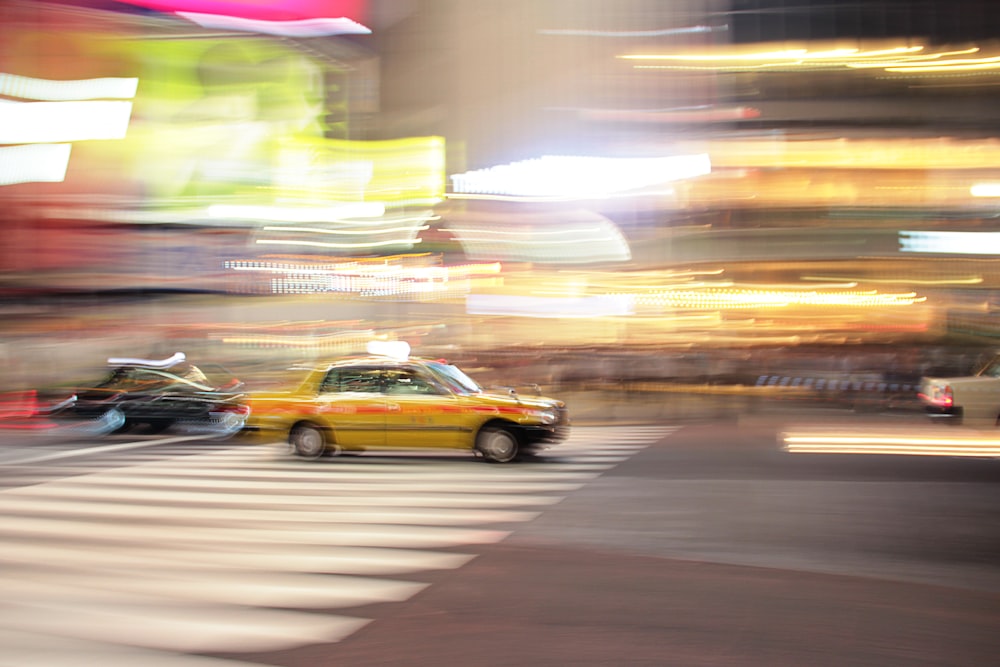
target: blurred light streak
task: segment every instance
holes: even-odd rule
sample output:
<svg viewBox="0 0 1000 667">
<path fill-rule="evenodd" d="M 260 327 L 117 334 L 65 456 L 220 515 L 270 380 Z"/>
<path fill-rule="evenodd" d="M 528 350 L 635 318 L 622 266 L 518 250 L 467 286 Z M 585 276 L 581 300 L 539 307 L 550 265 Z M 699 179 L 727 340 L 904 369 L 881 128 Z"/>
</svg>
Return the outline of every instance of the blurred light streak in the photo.
<svg viewBox="0 0 1000 667">
<path fill-rule="evenodd" d="M 471 294 L 466 297 L 466 310 L 467 314 L 486 315 L 505 315 L 540 318 L 581 318 L 626 316 L 635 314 L 630 299 L 614 295 L 604 295 L 566 298 L 485 294 Z"/>
<path fill-rule="evenodd" d="M 771 290 L 708 287 L 700 290 L 687 287 L 681 289 L 631 295 L 637 304 L 677 308 L 699 309 L 752 308 L 783 308 L 791 306 L 818 306 L 829 307 L 836 306 L 878 308 L 890 306 L 905 306 L 924 301 L 926 297 L 918 297 L 914 292 L 895 294 L 881 294 L 874 290 L 835 291 L 821 292 L 810 289 L 806 291 L 789 289 Z"/>
<path fill-rule="evenodd" d="M 36 78 L 0 72 L 0 95 L 25 99 L 49 101 L 77 101 L 107 98 L 116 99 L 129 99 L 135 97 L 138 84 L 138 78 L 118 78 L 112 77 L 75 80 L 53 80 Z"/>
<path fill-rule="evenodd" d="M 923 50 L 923 46 L 909 46 L 868 52 L 864 52 L 856 48 L 839 48 L 822 51 L 810 51 L 804 48 L 745 52 L 688 54 L 638 54 L 617 56 L 622 59 L 637 60 L 698 61 L 715 62 L 732 60 L 736 61 L 771 60 L 779 59 L 799 61 L 810 59 L 824 59 L 853 57 L 860 58 L 866 58 L 881 55 L 911 53 Z"/>
<path fill-rule="evenodd" d="M 225 263 L 227 269 L 256 275 L 260 286 L 252 291 L 260 292 L 265 285 L 270 293 L 299 294 L 331 292 L 364 296 L 428 295 L 442 297 L 455 297 L 464 295 L 474 287 L 495 287 L 502 284 L 500 263 L 445 265 L 428 263 L 436 260 L 427 254 L 419 255 L 386 257 L 363 261 L 324 262 L 305 259 L 232 260 Z"/>
<path fill-rule="evenodd" d="M 291 335 L 255 333 L 241 334 L 223 334 L 210 336 L 225 344 L 256 348 L 291 348 L 301 350 L 309 350 L 326 355 L 338 356 L 354 354 L 364 349 L 367 343 L 374 339 L 374 331 L 349 331 L 328 334 L 308 333 L 301 335 Z"/>
<path fill-rule="evenodd" d="M 759 69 L 821 69 L 842 68 L 858 61 L 884 61 L 888 64 L 899 62 L 899 57 L 921 52 L 925 47 L 918 44 L 866 50 L 853 47 L 836 47 L 824 50 L 811 50 L 807 48 L 783 48 L 752 51 L 741 49 L 728 52 L 656 54 L 641 54 L 619 55 L 620 59 L 637 61 L 668 62 L 672 64 L 634 65 L 638 69 L 663 69 L 705 71 L 751 71 Z M 935 58 L 936 53 L 914 57 Z"/>
<path fill-rule="evenodd" d="M 245 18 L 232 16 L 181 11 L 175 14 L 206 28 L 249 32 L 296 38 L 323 37 L 353 34 L 371 34 L 372 30 L 347 17 L 327 18 L 319 18 L 279 21 Z"/>
<path fill-rule="evenodd" d="M 907 231 L 899 231 L 900 252 L 940 253 L 961 254 L 1000 255 L 1000 232 L 949 232 Z"/>
<path fill-rule="evenodd" d="M 71 151 L 71 144 L 42 144 L 0 147 L 0 185 L 8 185 L 33 182 L 62 182 L 65 178 Z"/>
<path fill-rule="evenodd" d="M 7 144 L 30 143 L 47 143 L 89 140 L 120 139 L 125 137 L 132 110 L 132 102 L 115 101 L 18 102 L 0 101 L 0 143 Z"/>
<path fill-rule="evenodd" d="M 0 394 L 0 424 L 6 419 L 12 419 L 32 417 L 39 413 L 39 409 L 37 391 L 33 389 L 20 391 L 6 391 Z"/>
<path fill-rule="evenodd" d="M 390 246 L 403 245 L 407 246 L 420 243 L 423 239 L 400 238 L 386 240 L 355 243 L 342 243 L 289 239 L 257 239 L 255 243 L 261 245 L 273 245 L 286 246 L 309 247 L 328 249 L 350 249 L 377 248 Z"/>
<path fill-rule="evenodd" d="M 919 435 L 899 434 L 898 430 L 892 434 L 883 434 L 858 430 L 785 432 L 779 436 L 784 450 L 793 453 L 845 454 L 866 454 L 932 456 L 977 457 L 991 458 L 1000 456 L 1000 436 L 985 436 L 979 432 L 972 432 L 967 435 Z"/>
<path fill-rule="evenodd" d="M 1000 183 L 978 183 L 970 186 L 970 194 L 975 197 L 1000 197 Z"/>
<path fill-rule="evenodd" d="M 976 46 L 952 51 L 944 51 L 900 58 L 893 61 L 879 61 L 867 63 L 851 63 L 847 66 L 853 69 L 860 69 L 883 68 L 898 65 L 905 65 L 909 63 L 925 64 L 931 61 L 935 61 L 947 56 L 966 55 L 980 52 L 981 48 Z"/>
<path fill-rule="evenodd" d="M 311 222 L 344 222 L 351 218 L 376 218 L 385 214 L 385 205 L 377 202 L 356 202 L 322 206 L 235 205 L 218 204 L 209 206 L 207 210 L 209 217 L 215 218 L 238 219 L 251 221 L 300 223 Z"/>
<path fill-rule="evenodd" d="M 982 275 L 975 276 L 959 276 L 952 278 L 933 279 L 905 278 L 897 279 L 870 277 L 859 278 L 852 284 L 855 285 L 859 282 L 864 282 L 878 284 L 930 285 L 974 285 L 981 284 L 985 281 Z M 801 276 L 801 280 L 812 281 L 831 281 L 841 279 L 836 277 L 816 276 Z"/>
<path fill-rule="evenodd" d="M 729 168 L 738 169 L 789 167 L 835 168 L 850 167 L 869 169 L 994 169 L 1000 162 L 1000 142 L 996 138 L 962 139 L 949 137 L 931 138 L 890 138 L 880 139 L 858 138 L 816 139 L 798 142 L 793 136 L 777 135 L 772 137 L 709 140 L 692 143 L 690 147 L 705 151 L 710 155 L 713 169 Z M 926 187 L 926 180 L 920 180 L 919 186 Z M 683 140 L 678 143 L 684 149 Z"/>
<path fill-rule="evenodd" d="M 582 109 L 578 111 L 580 117 L 587 120 L 619 122 L 666 123 L 717 122 L 752 119 L 760 116 L 760 112 L 757 108 L 743 106 L 713 108 L 715 107 L 648 110 L 616 109 Z"/>
<path fill-rule="evenodd" d="M 319 234 L 352 236 L 372 234 L 385 234 L 405 232 L 410 232 L 414 230 L 420 231 L 428 229 L 429 225 L 419 225 L 421 226 L 401 227 L 393 227 L 374 229 L 327 229 L 316 227 L 264 227 L 262 231 L 302 232 Z"/>
<path fill-rule="evenodd" d="M 493 230 L 478 230 L 453 227 L 448 229 L 456 234 L 459 240 L 463 240 L 463 234 L 478 234 L 482 237 L 495 236 L 506 236 L 508 239 L 498 239 L 500 243 L 534 245 L 562 245 L 568 243 L 587 243 L 593 241 L 596 235 L 600 234 L 604 231 L 599 227 L 571 228 L 555 230 L 531 230 L 528 235 L 532 238 L 525 238 L 525 232 L 521 231 Z M 543 238 L 548 236 L 557 238 Z"/>
<path fill-rule="evenodd" d="M 606 31 L 602 30 L 566 28 L 538 29 L 539 34 L 561 36 L 613 37 L 653 37 L 692 34 L 702 34 L 727 31 L 729 26 L 700 26 L 633 31 Z"/>
<path fill-rule="evenodd" d="M 362 141 L 305 137 L 285 137 L 279 143 L 273 193 L 282 200 L 309 203 L 311 198 L 330 198 L 339 200 L 381 202 L 385 207 L 422 205 L 427 206 L 439 203 L 445 195 L 445 139 L 439 136 L 422 136 L 390 140 Z"/>
<path fill-rule="evenodd" d="M 606 200 L 622 198 L 653 197 L 675 197 L 677 192 L 673 189 L 655 191 L 646 189 L 638 192 L 610 193 L 596 193 L 591 197 L 575 195 L 563 196 L 536 196 L 504 195 L 461 193 L 450 193 L 446 194 L 447 199 L 454 200 L 485 201 L 520 203 L 548 203 L 571 202 L 590 199 L 599 199 Z"/>
<path fill-rule="evenodd" d="M 896 73 L 924 73 L 951 72 L 973 70 L 995 69 L 1000 67 L 1000 56 L 982 58 L 952 60 L 936 62 L 932 65 L 917 63 L 905 63 L 890 67 L 886 67 L 884 71 Z"/>
<path fill-rule="evenodd" d="M 666 182 L 703 175 L 711 172 L 711 163 L 707 154 L 648 158 L 615 158 L 572 156 L 549 156 L 452 175 L 453 188 L 456 193 L 467 193 L 588 198 L 651 186 Z"/>
<path fill-rule="evenodd" d="M 591 271 L 578 276 L 572 273 L 568 274 L 578 280 L 584 280 L 590 285 L 596 287 L 639 290 L 644 289 L 659 289 L 663 287 L 664 282 L 669 280 L 688 281 L 699 276 L 717 276 L 724 273 L 726 269 L 718 268 L 707 268 L 705 269 L 673 269 L 658 271 L 638 271 L 610 273 Z"/>
<path fill-rule="evenodd" d="M 627 240 L 614 222 L 593 211 L 580 210 L 544 213 L 467 211 L 455 214 L 457 221 L 444 227 L 460 242 L 467 257 L 477 260 L 529 261 L 547 263 L 582 263 L 616 261 L 628 261 L 631 257 L 631 250 Z"/>
<path fill-rule="evenodd" d="M 0 100 L 0 144 L 38 144 L 0 148 L 0 185 L 36 182 L 64 182 L 71 152 L 70 140 L 124 139 L 132 112 L 132 102 L 95 100 L 91 98 L 131 98 L 135 95 L 139 79 L 115 77 L 60 81 L 36 78 L 0 72 L 0 95 L 41 101 L 26 102 Z"/>
<path fill-rule="evenodd" d="M 420 242 L 419 233 L 429 229 L 428 221 L 436 218 L 432 211 L 427 210 L 418 215 L 391 213 L 382 217 L 359 220 L 338 220 L 325 223 L 315 222 L 309 226 L 264 226 L 258 234 L 268 233 L 265 237 L 258 236 L 254 242 L 258 245 L 278 245 L 336 249 L 383 248 L 391 246 L 409 247 Z M 349 236 L 357 239 L 351 242 L 330 240 L 330 236 Z M 393 238 L 385 239 L 388 234 L 395 234 Z"/>
</svg>

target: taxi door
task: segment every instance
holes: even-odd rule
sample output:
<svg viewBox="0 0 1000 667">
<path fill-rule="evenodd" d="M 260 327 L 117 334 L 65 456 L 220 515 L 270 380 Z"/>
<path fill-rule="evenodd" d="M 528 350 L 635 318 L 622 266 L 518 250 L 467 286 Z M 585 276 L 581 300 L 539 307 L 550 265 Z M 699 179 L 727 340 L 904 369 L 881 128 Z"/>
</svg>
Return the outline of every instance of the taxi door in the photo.
<svg viewBox="0 0 1000 667">
<path fill-rule="evenodd" d="M 317 402 L 317 416 L 332 430 L 336 444 L 346 449 L 362 449 L 383 447 L 386 443 L 385 432 L 386 398 L 382 390 L 382 378 L 383 372 L 381 368 L 359 366 L 332 368 L 321 384 Z"/>
<path fill-rule="evenodd" d="M 459 398 L 431 378 L 410 369 L 391 369 L 386 371 L 385 385 L 386 410 L 385 414 L 387 445 L 392 447 L 439 448 L 459 448 L 471 446 L 471 428 L 467 426 Z"/>
</svg>

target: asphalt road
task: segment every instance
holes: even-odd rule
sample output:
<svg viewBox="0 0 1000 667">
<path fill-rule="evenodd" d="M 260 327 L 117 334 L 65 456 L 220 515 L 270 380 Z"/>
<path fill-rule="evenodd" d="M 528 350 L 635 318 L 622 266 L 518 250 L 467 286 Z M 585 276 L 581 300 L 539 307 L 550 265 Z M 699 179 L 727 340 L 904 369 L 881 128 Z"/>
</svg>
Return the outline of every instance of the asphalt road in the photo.
<svg viewBox="0 0 1000 667">
<path fill-rule="evenodd" d="M 210 650 L 196 647 L 168 655 L 188 660 L 161 664 L 217 664 L 215 660 L 286 666 L 493 665 L 992 665 L 1000 647 L 1000 461 L 977 458 L 791 454 L 780 449 L 780 434 L 799 426 L 926 432 L 914 418 L 843 415 L 740 417 L 708 423 L 579 427 L 566 453 L 556 449 L 540 461 L 495 467 L 459 459 L 361 456 L 320 463 L 321 468 L 282 460 L 280 453 L 241 449 L 239 442 L 203 444 L 191 440 L 136 448 L 124 440 L 76 444 L 101 450 L 75 457 L 65 443 L 32 448 L 2 437 L 5 489 L 0 495 L 8 504 L 0 528 L 24 542 L 23 513 L 41 515 L 47 504 L 12 510 L 48 489 L 71 494 L 77 488 L 100 489 L 114 479 L 115 506 L 146 502 L 127 495 L 176 488 L 249 493 L 266 469 L 267 479 L 312 487 L 331 472 L 362 496 L 376 493 L 370 485 L 388 474 L 416 504 L 430 493 L 462 492 L 469 506 L 507 483 L 514 503 L 533 504 L 531 517 L 508 517 L 483 526 L 499 535 L 434 549 L 439 556 L 472 555 L 459 566 L 426 568 L 389 577 L 414 583 L 419 591 L 393 600 L 315 608 L 306 619 L 332 614 L 368 619 L 336 641 L 304 641 L 271 649 Z M 189 520 L 185 540 L 224 507 L 210 495 L 207 502 L 173 506 Z M 21 616 L 0 615 L 0 646 L 18 643 Z M 72 551 L 81 545 L 54 534 L 44 538 Z M 143 536 L 112 542 L 128 552 Z M 142 577 L 141 570 L 127 570 L 122 577 Z M 15 664 L 86 664 L 22 661 Z M 61 458 L 43 462 L 47 451 Z M 30 563 L 17 566 L 32 575 Z"/>
<path fill-rule="evenodd" d="M 339 644 L 262 657 L 281 665 L 625 665 L 848 666 L 981 665 L 993 663 L 1000 648 L 1000 461 L 941 458 L 788 455 L 777 448 L 776 437 L 790 423 L 780 418 L 685 426 L 606 472 L 461 569 L 436 575 L 428 589 L 405 603 L 372 611 L 379 619 Z M 923 427 L 905 418 L 869 419 L 873 426 Z M 825 422 L 848 425 L 855 418 L 847 412 Z"/>
</svg>

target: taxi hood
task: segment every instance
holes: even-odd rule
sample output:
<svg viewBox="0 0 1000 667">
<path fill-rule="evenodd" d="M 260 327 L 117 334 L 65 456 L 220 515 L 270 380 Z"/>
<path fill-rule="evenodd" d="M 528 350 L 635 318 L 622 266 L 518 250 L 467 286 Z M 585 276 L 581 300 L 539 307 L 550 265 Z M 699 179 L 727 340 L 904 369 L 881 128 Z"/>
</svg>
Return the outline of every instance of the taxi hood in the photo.
<svg viewBox="0 0 1000 667">
<path fill-rule="evenodd" d="M 515 391 L 502 388 L 485 389 L 482 393 L 472 396 L 492 405 L 517 406 L 542 409 L 549 408 L 561 408 L 566 406 L 563 401 L 545 396 L 520 394 Z"/>
</svg>

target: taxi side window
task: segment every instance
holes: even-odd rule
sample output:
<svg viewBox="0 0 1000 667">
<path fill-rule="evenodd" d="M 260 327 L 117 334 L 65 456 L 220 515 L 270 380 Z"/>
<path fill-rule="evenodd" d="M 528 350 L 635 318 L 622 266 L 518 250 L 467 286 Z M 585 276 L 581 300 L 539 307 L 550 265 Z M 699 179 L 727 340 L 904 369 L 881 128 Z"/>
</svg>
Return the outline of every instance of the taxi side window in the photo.
<svg viewBox="0 0 1000 667">
<path fill-rule="evenodd" d="M 321 393 L 381 393 L 381 372 L 377 369 L 353 368 L 342 368 L 340 369 L 333 369 L 329 371 L 321 386 Z"/>
<path fill-rule="evenodd" d="M 400 370 L 402 371 L 390 371 L 387 376 L 386 381 L 386 393 L 397 395 L 422 395 L 435 394 L 439 393 L 434 386 L 412 371 Z"/>
</svg>

